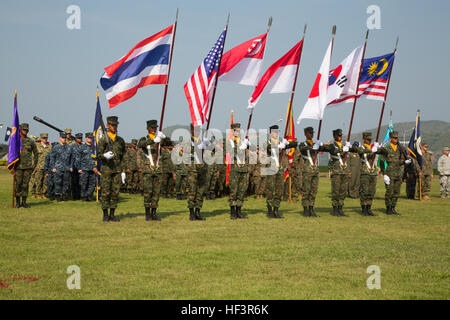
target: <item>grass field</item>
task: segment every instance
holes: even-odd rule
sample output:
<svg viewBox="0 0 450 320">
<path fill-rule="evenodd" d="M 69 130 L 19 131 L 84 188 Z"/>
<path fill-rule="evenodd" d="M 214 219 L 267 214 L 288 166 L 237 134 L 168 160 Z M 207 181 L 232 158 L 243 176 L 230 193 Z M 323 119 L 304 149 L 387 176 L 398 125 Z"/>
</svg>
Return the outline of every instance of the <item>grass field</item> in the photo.
<svg viewBox="0 0 450 320">
<path fill-rule="evenodd" d="M 143 200 L 139 195 L 122 194 L 117 212 L 121 219 L 121 223 L 103 223 L 99 204 L 68 201 L 64 203 L 30 199 L 31 209 L 11 209 L 11 175 L 2 168 L 0 174 L 0 276 L 2 280 L 21 277 L 38 277 L 37 281 L 30 282 L 21 280 L 5 282 L 9 288 L 0 288 L 0 299 L 450 299 L 449 246 L 450 199 L 440 199 L 438 181 L 434 179 L 432 189 L 432 202 L 422 202 L 404 199 L 404 185 L 397 209 L 402 216 L 388 216 L 384 214 L 384 188 L 380 179 L 374 207 L 378 217 L 364 217 L 359 214 L 359 200 L 347 199 L 345 209 L 350 218 L 330 217 L 330 186 L 328 178 L 321 178 L 317 206 L 318 220 L 301 216 L 301 204 L 283 202 L 280 210 L 286 219 L 267 219 L 265 213 L 265 200 L 247 199 L 243 211 L 250 216 L 248 220 L 230 221 L 226 198 L 205 201 L 202 213 L 207 217 L 207 221 L 189 221 L 185 201 L 161 199 L 159 211 L 162 222 L 145 222 Z M 366 268 L 375 264 L 381 268 L 381 290 L 368 290 Z M 68 290 L 66 284 L 69 275 L 65 272 L 71 264 L 81 268 L 81 290 Z"/>
</svg>

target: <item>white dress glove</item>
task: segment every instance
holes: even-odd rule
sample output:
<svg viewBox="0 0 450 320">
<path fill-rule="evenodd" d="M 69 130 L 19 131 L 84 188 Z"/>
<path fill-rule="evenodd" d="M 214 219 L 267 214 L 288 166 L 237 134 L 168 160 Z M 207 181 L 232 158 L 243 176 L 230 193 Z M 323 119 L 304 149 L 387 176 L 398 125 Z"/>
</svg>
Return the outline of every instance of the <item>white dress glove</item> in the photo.
<svg viewBox="0 0 450 320">
<path fill-rule="evenodd" d="M 388 185 L 390 184 L 390 180 L 389 176 L 385 175 L 383 176 L 385 184 Z"/>
<path fill-rule="evenodd" d="M 318 150 L 320 146 L 321 141 L 320 143 L 320 141 L 316 141 L 313 146 L 313 150 Z"/>
<path fill-rule="evenodd" d="M 282 142 L 284 145 L 288 145 L 289 143 L 289 141 L 287 139 L 283 138 Z"/>
<path fill-rule="evenodd" d="M 411 159 L 407 159 L 406 161 L 405 159 L 405 164 L 409 164 L 413 161 Z"/>
<path fill-rule="evenodd" d="M 378 150 L 378 146 L 374 145 L 374 146 L 371 151 L 373 152 L 371 153 L 376 153 Z"/>
<path fill-rule="evenodd" d="M 114 153 L 111 151 L 109 151 L 107 152 L 102 155 L 108 160 L 110 160 L 112 157 L 113 159 Z"/>
<path fill-rule="evenodd" d="M 343 152 L 348 152 L 349 150 L 349 148 L 346 144 L 343 148 Z"/>
<path fill-rule="evenodd" d="M 239 148 L 241 150 L 246 150 L 250 143 L 249 143 L 248 139 L 244 139 L 242 142 L 242 143 Z"/>
<path fill-rule="evenodd" d="M 351 145 L 349 141 L 348 140 L 345 144 L 345 146 L 349 148 Z"/>
<path fill-rule="evenodd" d="M 122 180 L 122 184 L 125 184 L 126 176 L 125 172 L 122 172 L 121 175 Z"/>
<path fill-rule="evenodd" d="M 154 142 L 156 143 L 160 143 L 162 138 L 163 140 L 166 136 L 160 131 L 157 131 L 156 138 L 155 136 Z"/>
<path fill-rule="evenodd" d="M 280 142 L 278 145 L 278 148 L 281 149 L 285 149 L 286 148 L 286 144 L 284 142 Z"/>
</svg>

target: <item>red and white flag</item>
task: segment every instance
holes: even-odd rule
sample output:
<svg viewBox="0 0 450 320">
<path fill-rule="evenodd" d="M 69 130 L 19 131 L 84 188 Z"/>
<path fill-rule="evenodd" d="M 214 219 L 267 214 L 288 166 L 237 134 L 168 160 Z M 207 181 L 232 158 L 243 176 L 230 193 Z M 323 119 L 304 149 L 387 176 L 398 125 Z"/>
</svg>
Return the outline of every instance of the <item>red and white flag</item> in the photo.
<svg viewBox="0 0 450 320">
<path fill-rule="evenodd" d="M 297 66 L 300 60 L 303 43 L 303 39 L 281 58 L 269 67 L 260 80 L 249 100 L 248 109 L 253 109 L 260 97 L 262 93 L 281 93 L 290 92 L 294 83 Z"/>
<path fill-rule="evenodd" d="M 236 82 L 243 85 L 249 85 L 256 86 L 262 65 L 265 49 L 267 37 L 267 33 L 264 34 L 259 36 L 245 42 L 235 47 L 223 54 L 219 74 L 219 79 L 223 81 Z"/>
<path fill-rule="evenodd" d="M 328 102 L 327 100 L 328 86 L 328 78 L 330 66 L 331 58 L 332 44 L 332 40 L 329 45 L 323 60 L 311 92 L 307 101 L 302 111 L 297 120 L 298 125 L 302 119 L 314 119 L 321 120 L 323 117 L 324 110 Z"/>
</svg>

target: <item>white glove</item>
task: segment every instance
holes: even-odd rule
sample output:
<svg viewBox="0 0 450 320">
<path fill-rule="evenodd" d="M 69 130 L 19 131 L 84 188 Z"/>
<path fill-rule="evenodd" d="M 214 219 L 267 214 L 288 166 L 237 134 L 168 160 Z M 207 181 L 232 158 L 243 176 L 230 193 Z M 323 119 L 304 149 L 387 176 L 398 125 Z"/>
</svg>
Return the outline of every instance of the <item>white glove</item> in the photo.
<svg viewBox="0 0 450 320">
<path fill-rule="evenodd" d="M 349 148 L 346 144 L 343 148 L 343 152 L 348 152 L 349 150 Z"/>
<path fill-rule="evenodd" d="M 110 160 L 112 157 L 113 159 L 114 153 L 111 151 L 109 151 L 107 152 L 102 155 L 108 160 Z"/>
<path fill-rule="evenodd" d="M 288 145 L 289 143 L 289 141 L 287 139 L 283 138 L 282 142 L 284 145 Z"/>
<path fill-rule="evenodd" d="M 377 148 L 381 146 L 378 142 L 375 142 L 374 147 L 378 147 Z"/>
<path fill-rule="evenodd" d="M 244 139 L 242 142 L 242 143 L 239 148 L 241 150 L 246 150 L 249 145 L 249 143 L 248 139 Z"/>
<path fill-rule="evenodd" d="M 345 145 L 345 146 L 349 148 L 351 145 L 349 141 L 347 141 Z"/>
<path fill-rule="evenodd" d="M 409 164 L 413 161 L 411 159 L 407 159 L 406 161 L 405 159 L 405 164 Z"/>
<path fill-rule="evenodd" d="M 315 142 L 313 146 L 313 150 L 318 150 L 320 146 L 320 141 L 316 141 L 318 142 Z"/>
<path fill-rule="evenodd" d="M 126 176 L 125 172 L 122 172 L 121 175 L 122 180 L 122 184 L 125 184 Z"/>
<path fill-rule="evenodd" d="M 286 144 L 283 142 L 285 141 L 281 142 L 278 144 L 278 148 L 281 149 L 285 149 L 286 148 Z"/>
<path fill-rule="evenodd" d="M 374 147 L 372 149 L 372 153 L 376 153 L 378 150 L 378 146 L 374 145 Z"/>
<path fill-rule="evenodd" d="M 155 136 L 154 142 L 156 143 L 160 143 L 162 138 L 163 140 L 166 136 L 160 131 L 157 131 L 156 138 Z"/>
<path fill-rule="evenodd" d="M 388 185 L 390 184 L 390 180 L 389 176 L 385 175 L 383 176 L 385 184 Z"/>
<path fill-rule="evenodd" d="M 208 139 L 204 139 L 206 140 L 203 140 L 201 144 L 199 145 L 199 149 L 207 149 L 207 148 L 211 143 Z"/>
</svg>

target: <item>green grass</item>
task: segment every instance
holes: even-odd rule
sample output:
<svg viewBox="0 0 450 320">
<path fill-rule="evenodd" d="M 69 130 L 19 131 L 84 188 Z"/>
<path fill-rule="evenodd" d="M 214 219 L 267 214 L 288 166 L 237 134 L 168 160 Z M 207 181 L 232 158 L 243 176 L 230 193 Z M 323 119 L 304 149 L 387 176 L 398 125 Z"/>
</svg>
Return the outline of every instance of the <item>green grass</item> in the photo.
<svg viewBox="0 0 450 320">
<path fill-rule="evenodd" d="M 60 203 L 30 199 L 31 209 L 11 209 L 11 175 L 2 169 L 0 173 L 0 279 L 27 276 L 39 277 L 35 282 L 19 281 L 8 282 L 9 288 L 0 288 L 0 299 L 450 299 L 449 266 L 449 235 L 450 199 L 438 199 L 439 186 L 437 180 L 433 181 L 431 202 L 412 201 L 401 198 L 398 205 L 401 216 L 388 216 L 384 214 L 384 186 L 379 182 L 377 196 L 374 206 L 378 217 L 364 217 L 359 214 L 359 200 L 347 199 L 345 209 L 351 218 L 330 217 L 330 186 L 328 178 L 321 178 L 317 206 L 318 219 L 306 218 L 300 215 L 301 204 L 283 202 L 280 208 L 286 219 L 267 219 L 265 215 L 265 200 L 256 200 L 251 197 L 245 202 L 244 211 L 249 216 L 248 220 L 230 221 L 226 199 L 205 201 L 203 211 L 207 221 L 189 221 L 185 201 L 161 199 L 159 211 L 162 222 L 145 222 L 141 196 L 122 194 L 117 212 L 121 218 L 121 223 L 103 223 L 99 204 L 75 202 Z M 381 267 L 381 290 L 370 290 L 366 287 L 367 269 L 371 264 Z M 66 268 L 71 265 L 78 265 L 81 269 L 81 290 L 68 290 Z"/>
</svg>

